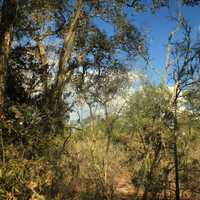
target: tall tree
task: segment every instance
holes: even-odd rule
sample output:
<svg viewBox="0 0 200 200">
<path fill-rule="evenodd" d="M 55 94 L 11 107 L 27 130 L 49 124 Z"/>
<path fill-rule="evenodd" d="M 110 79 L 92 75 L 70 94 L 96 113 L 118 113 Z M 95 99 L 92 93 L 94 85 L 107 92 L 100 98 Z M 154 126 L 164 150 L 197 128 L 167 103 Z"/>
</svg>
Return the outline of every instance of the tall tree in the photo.
<svg viewBox="0 0 200 200">
<path fill-rule="evenodd" d="M 17 0 L 4 0 L 2 5 L 1 12 L 1 18 L 0 27 L 1 25 L 0 34 L 0 108 L 3 109 L 5 103 L 6 95 L 5 97 L 6 77 L 7 65 L 10 52 L 11 48 L 12 41 L 13 37 L 13 27 L 15 23 L 17 12 Z"/>
<path fill-rule="evenodd" d="M 175 166 L 175 172 L 176 194 L 176 200 L 180 200 L 180 195 L 179 164 L 179 156 L 177 144 L 178 136 L 178 118 L 177 114 L 179 107 L 179 101 L 182 93 L 188 90 L 192 86 L 196 85 L 200 80 L 199 65 L 199 49 L 196 44 L 192 40 L 191 32 L 191 28 L 183 17 L 184 16 L 180 16 L 177 20 L 178 25 L 183 32 L 181 41 L 176 39 L 175 35 L 171 35 L 171 39 L 169 40 L 171 47 L 167 57 L 167 63 L 166 70 L 172 69 L 172 77 L 171 77 L 174 82 L 174 86 L 172 96 L 170 103 L 170 109 L 173 114 L 172 127 L 171 127 L 173 138 L 174 164 Z"/>
</svg>

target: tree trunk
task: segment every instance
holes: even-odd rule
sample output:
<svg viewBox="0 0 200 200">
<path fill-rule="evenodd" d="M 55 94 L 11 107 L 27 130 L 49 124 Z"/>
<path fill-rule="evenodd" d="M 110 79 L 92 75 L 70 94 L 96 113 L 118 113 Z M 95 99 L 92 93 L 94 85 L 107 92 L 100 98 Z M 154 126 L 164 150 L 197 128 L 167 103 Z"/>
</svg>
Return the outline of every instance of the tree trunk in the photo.
<svg viewBox="0 0 200 200">
<path fill-rule="evenodd" d="M 175 178 L 176 194 L 176 200 L 180 200 L 180 196 L 179 179 L 179 162 L 178 158 L 177 143 L 177 104 L 178 96 L 180 92 L 180 88 L 179 82 L 177 82 L 174 88 L 174 89 L 172 97 L 171 105 L 172 107 L 172 111 L 174 115 L 173 120 L 173 154 L 174 158 L 175 174 Z"/>
<path fill-rule="evenodd" d="M 111 140 L 111 127 L 110 127 L 111 125 L 108 120 L 109 120 L 108 117 L 108 113 L 107 106 L 105 103 L 104 108 L 105 114 L 106 128 L 107 140 L 105 153 L 105 157 L 104 162 L 105 162 L 104 173 L 104 181 L 106 188 L 107 186 L 108 182 L 107 178 L 108 180 L 108 164 L 109 160 L 108 162 L 109 151 Z"/>
<path fill-rule="evenodd" d="M 44 93 L 46 94 L 48 87 L 48 70 L 47 72 L 48 68 L 47 61 L 46 51 L 44 45 L 43 46 L 42 42 L 39 41 L 37 46 L 38 48 L 40 60 L 41 63 L 43 68 L 44 68 L 44 86 L 43 84 L 44 88 Z"/>
<path fill-rule="evenodd" d="M 12 30 L 16 16 L 17 6 L 17 0 L 4 0 L 3 2 L 2 9 L 1 14 L 2 12 L 0 27 L 1 28 L 0 31 L 0 108 L 2 109 L 4 108 L 5 100 L 6 77 L 8 57 L 10 53 L 12 38 Z"/>
<path fill-rule="evenodd" d="M 176 109 L 177 111 L 176 105 L 175 103 L 174 108 L 174 125 L 173 132 L 174 142 L 173 146 L 174 156 L 175 172 L 175 177 L 176 193 L 176 200 L 180 200 L 180 195 L 179 180 L 179 163 L 178 159 L 177 144 L 177 136 L 176 132 L 177 122 Z"/>
<path fill-rule="evenodd" d="M 58 106 L 56 105 L 62 98 L 62 96 L 64 89 L 65 84 L 67 80 L 69 80 L 73 72 L 73 69 L 67 68 L 65 68 L 65 64 L 69 62 L 73 48 L 73 47 L 75 40 L 76 31 L 77 25 L 81 15 L 81 10 L 83 2 L 83 0 L 78 0 L 75 13 L 71 20 L 69 30 L 67 29 L 64 34 L 64 46 L 61 52 L 58 67 L 59 67 L 58 72 L 56 79 L 54 91 L 55 95 L 56 103 L 55 101 L 55 106 Z"/>
</svg>

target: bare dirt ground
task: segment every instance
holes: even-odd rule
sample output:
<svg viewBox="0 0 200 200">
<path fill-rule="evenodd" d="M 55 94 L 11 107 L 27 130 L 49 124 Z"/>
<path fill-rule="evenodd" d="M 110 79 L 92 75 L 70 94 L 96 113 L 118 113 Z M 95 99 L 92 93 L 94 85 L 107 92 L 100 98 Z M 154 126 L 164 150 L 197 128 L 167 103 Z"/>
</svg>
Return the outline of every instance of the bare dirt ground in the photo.
<svg viewBox="0 0 200 200">
<path fill-rule="evenodd" d="M 124 200 L 130 200 L 134 198 L 135 196 L 135 189 L 132 183 L 130 173 L 127 171 L 124 172 L 124 173 L 117 176 L 115 181 L 119 184 L 117 184 L 115 195 L 119 198 L 117 199 Z"/>
<path fill-rule="evenodd" d="M 143 199 L 143 191 L 141 191 L 137 192 L 133 185 L 131 180 L 131 176 L 129 172 L 127 171 L 126 171 L 122 174 L 117 176 L 116 178 L 117 186 L 115 195 L 117 196 L 116 200 L 136 200 Z M 187 198 L 183 198 L 180 200 L 191 200 L 193 199 Z M 174 198 L 170 196 L 168 200 L 174 200 Z M 159 198 L 159 200 L 163 200 L 163 198 Z"/>
</svg>

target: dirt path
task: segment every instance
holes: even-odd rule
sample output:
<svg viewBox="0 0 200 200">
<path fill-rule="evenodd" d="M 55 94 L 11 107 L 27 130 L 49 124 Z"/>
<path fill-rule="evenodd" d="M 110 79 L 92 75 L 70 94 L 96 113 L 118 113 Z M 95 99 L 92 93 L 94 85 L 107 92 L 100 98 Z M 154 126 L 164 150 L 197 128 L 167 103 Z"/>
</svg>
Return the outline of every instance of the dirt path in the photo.
<svg viewBox="0 0 200 200">
<path fill-rule="evenodd" d="M 116 189 L 116 197 L 117 195 L 118 199 L 123 200 L 129 200 L 133 199 L 135 193 L 135 189 L 134 188 L 131 180 L 131 176 L 129 172 L 127 171 L 125 171 L 125 172 L 117 177 L 116 178 L 116 182 L 118 183 Z"/>
</svg>

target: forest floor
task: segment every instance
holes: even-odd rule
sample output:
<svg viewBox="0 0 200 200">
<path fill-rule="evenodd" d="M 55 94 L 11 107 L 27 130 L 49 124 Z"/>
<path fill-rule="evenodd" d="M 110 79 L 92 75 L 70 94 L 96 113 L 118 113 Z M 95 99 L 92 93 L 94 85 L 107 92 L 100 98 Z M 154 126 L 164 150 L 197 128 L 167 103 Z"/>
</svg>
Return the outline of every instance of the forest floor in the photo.
<svg viewBox="0 0 200 200">
<path fill-rule="evenodd" d="M 116 190 L 116 200 L 130 200 L 143 199 L 143 191 L 136 192 L 136 190 L 133 185 L 132 183 L 130 174 L 129 174 L 127 170 L 124 174 L 119 175 L 116 179 L 116 180 L 118 183 Z M 191 200 L 193 199 L 187 198 L 183 198 L 180 200 Z M 174 198 L 172 197 L 167 200 L 174 200 Z M 159 200 L 163 200 L 163 198 L 159 198 Z"/>
<path fill-rule="evenodd" d="M 134 198 L 135 196 L 135 189 L 132 183 L 131 178 L 131 177 L 128 171 L 125 171 L 125 172 L 117 177 L 116 178 L 116 182 L 118 183 L 116 189 L 116 195 L 118 199 L 123 200 L 130 200 Z"/>
</svg>

